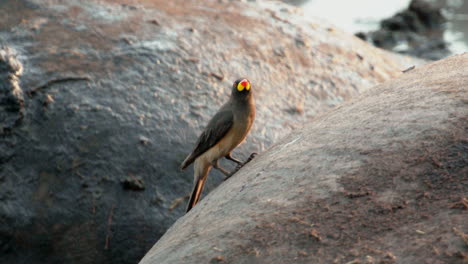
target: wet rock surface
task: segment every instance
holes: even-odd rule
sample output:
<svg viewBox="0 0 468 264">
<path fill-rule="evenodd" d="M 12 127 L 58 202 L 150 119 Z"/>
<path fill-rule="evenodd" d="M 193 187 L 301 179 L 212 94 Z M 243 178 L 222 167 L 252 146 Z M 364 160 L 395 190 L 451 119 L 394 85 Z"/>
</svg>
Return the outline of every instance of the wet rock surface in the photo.
<svg viewBox="0 0 468 264">
<path fill-rule="evenodd" d="M 468 191 L 468 143 L 466 137 L 468 130 L 467 116 L 468 52 L 412 70 L 398 78 L 380 85 L 333 110 L 319 116 L 302 129 L 295 131 L 260 155 L 212 192 L 186 215 L 177 221 L 146 255 L 140 264 L 186 263 L 306 263 L 466 263 L 467 232 L 468 228 L 466 195 Z"/>
<path fill-rule="evenodd" d="M 444 40 L 444 24 L 446 20 L 442 13 L 442 9 L 441 4 L 437 4 L 427 0 L 412 0 L 407 9 L 398 13 L 392 17 L 384 20 L 380 24 L 380 29 L 372 32 L 360 32 L 355 35 L 372 43 L 376 46 L 389 50 L 430 60 L 436 60 L 441 59 L 450 55 L 448 45 Z"/>
<path fill-rule="evenodd" d="M 192 186 L 192 171 L 179 172 L 178 166 L 190 150 L 203 126 L 228 96 L 232 81 L 242 76 L 251 79 L 257 100 L 257 120 L 247 142 L 233 154 L 245 158 L 252 152 L 260 152 L 297 127 L 376 84 L 400 75 L 402 69 L 419 62 L 377 49 L 322 22 L 303 18 L 287 5 L 260 1 L 252 3 L 209 1 L 99 1 L 12 0 L 0 2 L 0 86 L 0 249 L 1 261 L 7 263 L 136 263 L 182 213 L 184 198 Z M 222 174 L 212 172 L 204 193 L 211 190 L 223 180 Z M 126 181 L 130 189 L 124 188 Z"/>
</svg>

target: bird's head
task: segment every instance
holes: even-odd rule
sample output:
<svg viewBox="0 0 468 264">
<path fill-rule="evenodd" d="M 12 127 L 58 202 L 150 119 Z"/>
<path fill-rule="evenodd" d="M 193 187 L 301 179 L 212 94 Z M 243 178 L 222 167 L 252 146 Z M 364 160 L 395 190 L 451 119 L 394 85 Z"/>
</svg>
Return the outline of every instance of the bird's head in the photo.
<svg viewBox="0 0 468 264">
<path fill-rule="evenodd" d="M 232 96 L 236 98 L 246 98 L 250 96 L 251 92 L 251 85 L 250 81 L 244 78 L 240 79 L 239 79 L 234 82 L 232 88 Z"/>
</svg>

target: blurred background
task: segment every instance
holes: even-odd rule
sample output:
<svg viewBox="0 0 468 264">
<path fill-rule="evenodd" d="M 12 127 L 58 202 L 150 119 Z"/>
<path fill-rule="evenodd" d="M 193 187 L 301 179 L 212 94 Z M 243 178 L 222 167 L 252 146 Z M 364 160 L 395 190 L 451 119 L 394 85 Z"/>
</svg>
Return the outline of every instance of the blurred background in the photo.
<svg viewBox="0 0 468 264">
<path fill-rule="evenodd" d="M 468 1 L 460 0 L 425 0 L 421 1 L 401 0 L 394 0 L 390 1 L 382 0 L 355 0 L 351 1 L 333 0 L 304 0 L 290 1 L 284 0 L 286 2 L 302 8 L 306 15 L 325 18 L 340 28 L 352 34 L 361 33 L 366 33 L 381 30 L 384 23 L 393 17 L 393 20 L 398 20 L 394 16 L 402 12 L 407 12 L 411 3 L 422 6 L 421 11 L 425 11 L 424 15 L 428 15 L 428 19 L 436 23 L 425 28 L 413 28 L 412 31 L 419 34 L 419 36 L 408 37 L 414 41 L 400 39 L 396 41 L 398 43 L 383 43 L 379 46 L 398 52 L 419 56 L 430 59 L 438 59 L 449 54 L 456 54 L 468 51 Z M 436 49 L 439 54 L 427 54 L 435 51 Z M 399 21 L 408 25 L 408 21 Z M 443 18 L 438 17 L 437 14 L 441 14 Z M 392 42 L 388 38 L 387 36 L 387 42 Z M 393 34 L 397 31 L 394 27 Z M 421 43 L 425 44 L 421 47 Z"/>
</svg>

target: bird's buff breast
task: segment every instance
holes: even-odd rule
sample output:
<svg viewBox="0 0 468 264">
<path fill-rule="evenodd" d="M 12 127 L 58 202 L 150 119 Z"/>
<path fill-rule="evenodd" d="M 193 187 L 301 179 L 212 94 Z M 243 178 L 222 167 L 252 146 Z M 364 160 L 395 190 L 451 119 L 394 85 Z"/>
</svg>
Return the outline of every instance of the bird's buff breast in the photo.
<svg viewBox="0 0 468 264">
<path fill-rule="evenodd" d="M 204 163 L 212 164 L 212 162 L 221 158 L 225 156 L 244 141 L 248 132 L 250 129 L 250 127 L 246 128 L 234 128 L 229 131 L 224 138 L 206 152 L 200 156 L 199 160 Z M 237 133 L 234 131 L 241 131 L 244 133 Z"/>
</svg>

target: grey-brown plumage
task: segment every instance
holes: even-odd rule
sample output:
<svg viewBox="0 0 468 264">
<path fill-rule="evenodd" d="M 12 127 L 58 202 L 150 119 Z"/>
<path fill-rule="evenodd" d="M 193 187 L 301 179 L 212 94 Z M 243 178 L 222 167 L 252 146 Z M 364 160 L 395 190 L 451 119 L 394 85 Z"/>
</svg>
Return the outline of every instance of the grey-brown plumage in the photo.
<svg viewBox="0 0 468 264">
<path fill-rule="evenodd" d="M 184 169 L 194 162 L 194 184 L 192 193 L 187 208 L 187 212 L 197 203 L 200 198 L 208 174 L 212 167 L 214 167 L 222 172 L 227 176 L 231 174 L 218 166 L 218 160 L 224 157 L 235 162 L 239 165 L 244 164 L 230 155 L 231 151 L 244 141 L 252 126 L 255 116 L 255 103 L 251 89 L 251 83 L 246 79 L 239 79 L 234 82 L 230 98 L 219 110 L 210 121 L 200 136 L 193 151 L 187 157 L 181 165 L 181 169 Z"/>
</svg>

